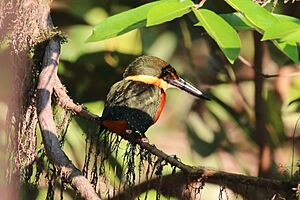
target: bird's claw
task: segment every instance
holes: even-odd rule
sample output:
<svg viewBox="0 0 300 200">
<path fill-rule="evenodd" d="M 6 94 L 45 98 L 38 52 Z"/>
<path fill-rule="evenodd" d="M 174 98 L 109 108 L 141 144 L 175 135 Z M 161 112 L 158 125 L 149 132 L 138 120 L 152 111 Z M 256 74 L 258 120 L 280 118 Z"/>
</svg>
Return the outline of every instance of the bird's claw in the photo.
<svg viewBox="0 0 300 200">
<path fill-rule="evenodd" d="M 145 143 L 149 143 L 149 139 L 147 137 L 143 136 L 138 138 L 138 142 Z"/>
</svg>

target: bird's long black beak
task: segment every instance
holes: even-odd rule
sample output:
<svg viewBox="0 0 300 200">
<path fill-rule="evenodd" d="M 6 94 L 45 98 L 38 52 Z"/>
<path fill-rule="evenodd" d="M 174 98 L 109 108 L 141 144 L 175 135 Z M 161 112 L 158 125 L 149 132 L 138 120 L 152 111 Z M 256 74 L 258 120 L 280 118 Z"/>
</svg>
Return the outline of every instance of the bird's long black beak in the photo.
<svg viewBox="0 0 300 200">
<path fill-rule="evenodd" d="M 194 96 L 208 100 L 211 100 L 200 91 L 189 83 L 184 80 L 183 79 L 179 77 L 178 79 L 170 79 L 168 80 L 169 84 L 170 84 L 176 87 L 177 88 L 178 88 L 187 92 Z"/>
</svg>

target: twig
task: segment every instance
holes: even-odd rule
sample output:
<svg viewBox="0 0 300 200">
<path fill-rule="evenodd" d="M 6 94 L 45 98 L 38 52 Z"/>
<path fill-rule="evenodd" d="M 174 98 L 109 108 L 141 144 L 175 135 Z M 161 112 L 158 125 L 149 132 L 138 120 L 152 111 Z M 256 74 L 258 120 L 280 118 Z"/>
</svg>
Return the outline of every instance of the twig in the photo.
<svg viewBox="0 0 300 200">
<path fill-rule="evenodd" d="M 195 5 L 195 7 L 197 10 L 201 8 L 204 4 L 206 1 L 207 0 L 200 0 L 200 2 L 199 3 Z"/>
<path fill-rule="evenodd" d="M 51 98 L 57 72 L 57 67 L 59 59 L 60 49 L 60 44 L 58 40 L 51 39 L 45 50 L 45 52 L 42 69 L 39 79 L 38 87 L 38 103 L 37 107 L 38 115 L 39 122 L 42 134 L 43 142 L 45 148 L 46 154 L 49 160 L 54 166 L 60 170 L 62 177 L 66 179 L 77 192 L 85 199 L 100 199 L 97 195 L 94 189 L 87 179 L 83 176 L 80 170 L 76 168 L 66 155 L 61 149 L 59 143 L 56 126 L 53 119 L 53 114 L 51 106 Z"/>
<path fill-rule="evenodd" d="M 296 76 L 300 76 L 300 72 L 296 72 L 288 74 L 266 74 L 261 72 L 257 72 L 255 73 L 259 73 L 262 77 L 267 79 L 270 78 L 283 77 L 288 78 Z M 240 55 L 239 54 L 238 58 L 242 63 L 248 67 L 254 69 L 252 70 L 256 71 L 253 65 L 246 59 Z"/>
<path fill-rule="evenodd" d="M 60 80 L 56 74 L 55 78 L 55 82 L 53 87 L 54 91 L 58 98 L 58 104 L 63 108 L 68 111 L 70 111 L 79 115 L 92 121 L 99 121 L 98 118 L 98 116 L 88 112 L 89 111 L 86 111 L 82 105 L 75 104 L 71 98 L 69 96 L 65 88 L 62 84 Z"/>
</svg>

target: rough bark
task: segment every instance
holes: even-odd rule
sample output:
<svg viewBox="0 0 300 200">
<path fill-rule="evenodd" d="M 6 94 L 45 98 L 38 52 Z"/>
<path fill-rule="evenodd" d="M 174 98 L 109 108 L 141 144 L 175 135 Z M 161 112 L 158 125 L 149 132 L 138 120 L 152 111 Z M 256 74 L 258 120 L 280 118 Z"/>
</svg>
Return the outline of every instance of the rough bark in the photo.
<svg viewBox="0 0 300 200">
<path fill-rule="evenodd" d="M 94 189 L 87 179 L 83 176 L 80 170 L 76 168 L 66 155 L 62 150 L 58 139 L 57 130 L 56 126 L 53 119 L 53 114 L 51 104 L 51 98 L 57 74 L 57 67 L 59 60 L 60 49 L 60 45 L 59 40 L 51 39 L 48 44 L 46 48 L 43 63 L 42 69 L 39 77 L 38 90 L 38 102 L 37 106 L 38 110 L 38 117 L 43 139 L 44 149 L 45 147 L 46 154 L 50 162 L 61 172 L 61 176 L 66 179 L 77 192 L 85 199 L 100 199 L 97 195 Z"/>
</svg>

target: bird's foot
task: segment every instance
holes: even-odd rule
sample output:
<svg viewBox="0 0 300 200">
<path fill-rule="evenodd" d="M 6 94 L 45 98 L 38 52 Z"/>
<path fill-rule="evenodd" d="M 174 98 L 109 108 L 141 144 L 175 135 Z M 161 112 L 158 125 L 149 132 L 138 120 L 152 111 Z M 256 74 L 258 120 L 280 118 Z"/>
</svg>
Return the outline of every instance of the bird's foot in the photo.
<svg viewBox="0 0 300 200">
<path fill-rule="evenodd" d="M 137 131 L 136 130 L 137 136 L 137 142 L 140 143 L 138 142 L 145 143 L 149 143 L 149 139 L 145 136 L 146 135 L 141 133 Z"/>
<path fill-rule="evenodd" d="M 137 142 L 145 143 L 149 143 L 149 139 L 145 136 L 142 136 L 137 139 L 139 141 Z"/>
</svg>

